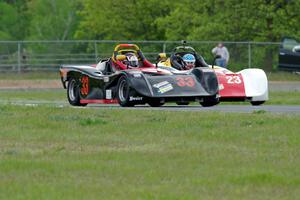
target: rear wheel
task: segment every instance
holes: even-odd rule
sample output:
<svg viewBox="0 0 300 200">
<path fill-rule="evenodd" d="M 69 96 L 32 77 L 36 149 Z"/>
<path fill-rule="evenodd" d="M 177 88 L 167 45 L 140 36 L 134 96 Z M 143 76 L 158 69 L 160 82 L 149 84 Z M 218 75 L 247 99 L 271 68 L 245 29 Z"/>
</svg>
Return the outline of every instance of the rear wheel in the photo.
<svg viewBox="0 0 300 200">
<path fill-rule="evenodd" d="M 219 98 L 218 98 L 214 96 L 215 97 L 204 97 L 203 102 L 200 102 L 200 104 L 204 107 L 210 107 L 218 104 L 219 102 Z"/>
<path fill-rule="evenodd" d="M 118 82 L 117 91 L 117 99 L 119 103 L 122 107 L 129 107 L 134 106 L 134 103 L 133 103 L 129 101 L 130 97 L 130 95 L 131 89 L 128 81 L 126 77 L 125 76 L 121 76 Z"/>
<path fill-rule="evenodd" d="M 88 104 L 84 104 L 80 103 L 80 90 L 79 83 L 78 79 L 74 78 L 70 78 L 69 82 L 68 80 L 67 94 L 68 100 L 71 105 L 76 106 L 85 106 Z"/>
<path fill-rule="evenodd" d="M 263 104 L 264 103 L 266 102 L 264 101 L 251 101 L 251 104 L 254 106 L 258 106 Z"/>
</svg>

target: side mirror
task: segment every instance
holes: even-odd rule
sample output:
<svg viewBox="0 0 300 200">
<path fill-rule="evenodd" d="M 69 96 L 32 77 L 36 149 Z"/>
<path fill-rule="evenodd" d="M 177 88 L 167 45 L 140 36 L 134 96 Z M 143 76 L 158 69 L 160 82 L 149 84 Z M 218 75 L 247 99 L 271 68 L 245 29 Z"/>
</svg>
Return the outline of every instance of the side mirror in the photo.
<svg viewBox="0 0 300 200">
<path fill-rule="evenodd" d="M 117 55 L 116 58 L 116 60 L 120 61 L 124 61 L 126 58 L 126 56 L 124 55 Z"/>
<path fill-rule="evenodd" d="M 159 53 L 157 58 L 156 61 L 156 68 L 158 64 L 160 61 L 166 61 L 167 59 L 166 53 Z"/>
<path fill-rule="evenodd" d="M 216 55 L 213 60 L 212 64 L 212 68 L 214 68 L 215 63 L 217 59 L 221 58 L 221 56 L 220 55 Z"/>
<path fill-rule="evenodd" d="M 300 45 L 296 45 L 298 46 L 294 46 L 292 50 L 294 52 L 300 52 Z"/>
<path fill-rule="evenodd" d="M 167 59 L 166 53 L 159 53 L 157 61 L 158 60 L 159 61 Z"/>
</svg>

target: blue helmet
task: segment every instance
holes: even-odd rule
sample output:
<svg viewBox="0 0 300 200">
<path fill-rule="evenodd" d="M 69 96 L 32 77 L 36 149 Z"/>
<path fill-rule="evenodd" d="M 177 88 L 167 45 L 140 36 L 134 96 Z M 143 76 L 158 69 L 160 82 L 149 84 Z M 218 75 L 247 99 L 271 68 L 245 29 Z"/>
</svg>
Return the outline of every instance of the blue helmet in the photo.
<svg viewBox="0 0 300 200">
<path fill-rule="evenodd" d="M 195 60 L 196 62 L 195 56 L 189 53 L 187 54 L 185 54 L 182 58 L 185 64 L 185 68 L 184 66 L 185 69 L 190 69 L 195 67 Z"/>
</svg>

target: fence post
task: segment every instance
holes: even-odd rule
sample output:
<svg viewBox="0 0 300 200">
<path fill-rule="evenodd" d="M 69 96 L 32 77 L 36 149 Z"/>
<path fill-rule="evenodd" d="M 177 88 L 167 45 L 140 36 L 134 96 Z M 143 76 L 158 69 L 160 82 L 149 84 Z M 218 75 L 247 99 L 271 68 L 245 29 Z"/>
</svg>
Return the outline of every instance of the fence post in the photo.
<svg viewBox="0 0 300 200">
<path fill-rule="evenodd" d="M 166 43 L 164 43 L 163 46 L 163 53 L 165 53 L 166 49 Z"/>
<path fill-rule="evenodd" d="M 249 40 L 248 45 L 248 68 L 251 68 L 251 44 Z"/>
<path fill-rule="evenodd" d="M 95 57 L 96 64 L 98 61 L 98 52 L 97 45 L 97 41 L 94 41 Z"/>
<path fill-rule="evenodd" d="M 17 58 L 18 66 L 17 64 L 18 68 L 18 70 L 17 68 L 19 75 L 21 72 L 21 44 L 22 43 L 18 42 L 18 47 Z"/>
</svg>

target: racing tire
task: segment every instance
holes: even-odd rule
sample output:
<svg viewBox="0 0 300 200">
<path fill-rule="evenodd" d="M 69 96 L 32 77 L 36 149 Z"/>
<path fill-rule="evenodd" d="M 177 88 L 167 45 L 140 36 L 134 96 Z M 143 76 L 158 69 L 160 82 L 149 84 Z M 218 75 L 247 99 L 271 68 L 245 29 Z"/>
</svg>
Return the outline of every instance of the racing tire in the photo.
<svg viewBox="0 0 300 200">
<path fill-rule="evenodd" d="M 153 99 L 149 101 L 148 104 L 152 107 L 159 107 L 165 104 L 159 100 L 161 99 Z"/>
<path fill-rule="evenodd" d="M 190 102 L 176 102 L 177 105 L 189 105 Z"/>
<path fill-rule="evenodd" d="M 254 106 L 259 106 L 263 104 L 264 103 L 266 102 L 264 101 L 251 101 L 251 104 Z"/>
<path fill-rule="evenodd" d="M 200 104 L 204 107 L 209 107 L 219 104 L 220 100 L 219 102 L 219 98 L 215 97 L 204 97 L 204 98 L 203 102 L 200 102 Z"/>
<path fill-rule="evenodd" d="M 67 91 L 67 95 L 69 103 L 74 106 L 85 106 L 88 104 L 84 104 L 80 103 L 80 90 L 79 83 L 78 79 L 74 78 L 70 78 L 70 80 L 68 82 Z"/>
<path fill-rule="evenodd" d="M 119 104 L 123 107 L 130 107 L 134 106 L 134 103 L 129 101 L 130 98 L 131 88 L 129 84 L 129 82 L 126 76 L 121 76 L 118 81 L 117 90 L 117 99 Z"/>
</svg>

